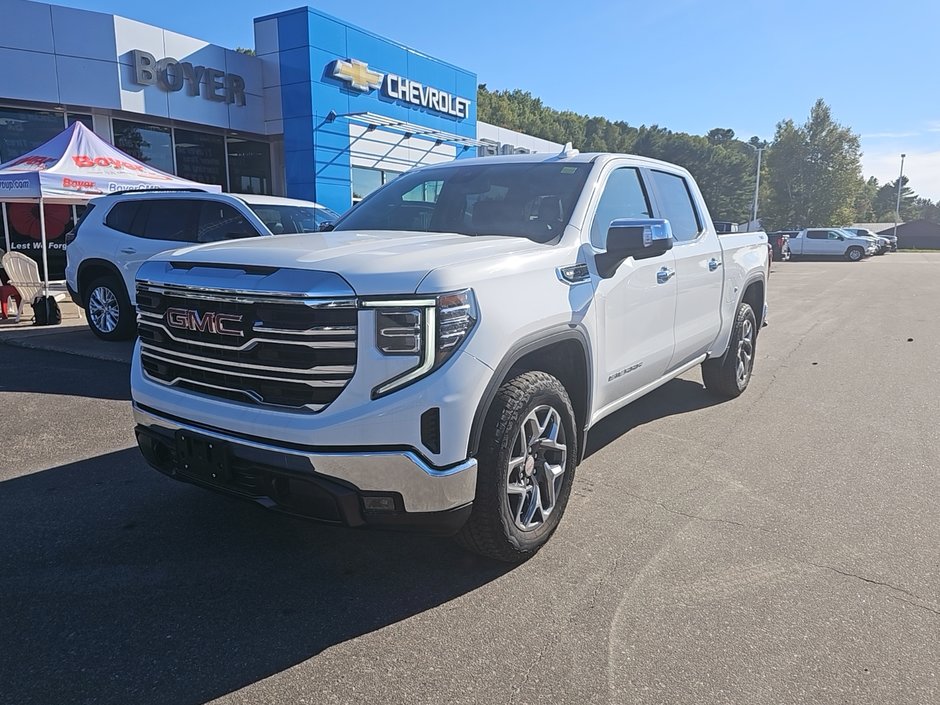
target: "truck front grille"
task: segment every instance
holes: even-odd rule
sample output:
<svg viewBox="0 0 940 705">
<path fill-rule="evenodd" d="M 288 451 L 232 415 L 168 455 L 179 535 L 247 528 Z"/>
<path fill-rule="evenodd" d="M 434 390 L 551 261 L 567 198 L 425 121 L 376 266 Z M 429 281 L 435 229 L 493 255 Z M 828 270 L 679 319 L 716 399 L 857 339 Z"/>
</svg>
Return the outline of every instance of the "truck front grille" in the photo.
<svg viewBox="0 0 940 705">
<path fill-rule="evenodd" d="M 296 296 L 188 288 L 147 283 L 137 283 L 138 330 L 141 341 L 141 363 L 144 373 L 154 381 L 205 395 L 244 403 L 317 413 L 335 400 L 353 377 L 357 356 L 357 305 L 355 299 L 327 299 Z"/>
</svg>

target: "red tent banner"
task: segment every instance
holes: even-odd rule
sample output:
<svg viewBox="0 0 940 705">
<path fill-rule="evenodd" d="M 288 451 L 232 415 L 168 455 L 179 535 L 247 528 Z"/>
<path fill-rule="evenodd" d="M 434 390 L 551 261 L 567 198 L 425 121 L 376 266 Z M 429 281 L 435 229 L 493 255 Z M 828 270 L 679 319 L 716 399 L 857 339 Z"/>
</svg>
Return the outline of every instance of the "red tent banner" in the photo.
<svg viewBox="0 0 940 705">
<path fill-rule="evenodd" d="M 220 193 L 221 186 L 195 182 L 160 171 L 122 152 L 79 122 L 75 122 L 71 127 L 30 152 L 0 166 L 0 201 L 35 201 L 40 199 L 52 203 L 83 203 L 94 197 L 127 190 L 190 188 Z"/>
</svg>

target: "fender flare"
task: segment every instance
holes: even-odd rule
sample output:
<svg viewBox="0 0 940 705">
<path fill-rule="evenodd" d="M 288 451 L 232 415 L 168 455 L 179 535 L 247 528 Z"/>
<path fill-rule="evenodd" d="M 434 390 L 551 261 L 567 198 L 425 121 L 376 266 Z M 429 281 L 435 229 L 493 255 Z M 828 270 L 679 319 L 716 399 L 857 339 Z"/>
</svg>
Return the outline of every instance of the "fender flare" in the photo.
<svg viewBox="0 0 940 705">
<path fill-rule="evenodd" d="M 109 273 L 117 278 L 122 287 L 126 288 L 122 275 L 116 266 L 110 261 L 99 258 L 90 258 L 82 261 L 78 268 L 76 279 L 76 284 L 78 288 L 77 295 L 83 301 L 84 288 L 89 283 L 83 280 L 88 269 L 92 267 L 99 267 L 108 270 Z M 125 291 L 125 294 L 129 293 Z"/>
<path fill-rule="evenodd" d="M 488 412 L 497 393 L 513 366 L 524 357 L 539 350 L 561 342 L 573 340 L 580 345 L 585 361 L 585 412 L 579 432 L 581 442 L 579 455 L 583 455 L 587 428 L 591 414 L 593 367 L 588 338 L 585 332 L 579 328 L 565 324 L 542 330 L 526 336 L 512 345 L 495 368 L 488 384 L 478 403 L 471 427 L 468 448 L 468 457 L 474 457 L 478 451 L 483 426 Z"/>
<path fill-rule="evenodd" d="M 747 291 L 754 283 L 760 283 L 763 287 L 763 304 L 766 304 L 767 284 L 768 280 L 763 273 L 757 273 L 752 275 L 746 280 L 741 288 L 741 295 L 739 298 L 736 308 L 737 309 L 743 301 Z M 762 317 L 763 313 L 762 311 L 754 313 Z"/>
</svg>

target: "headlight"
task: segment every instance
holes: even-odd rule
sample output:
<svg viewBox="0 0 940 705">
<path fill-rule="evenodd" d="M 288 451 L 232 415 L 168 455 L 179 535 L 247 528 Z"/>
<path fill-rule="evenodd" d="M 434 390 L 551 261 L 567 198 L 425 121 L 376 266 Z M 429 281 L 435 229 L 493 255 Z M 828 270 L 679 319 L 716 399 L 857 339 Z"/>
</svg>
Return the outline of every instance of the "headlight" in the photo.
<svg viewBox="0 0 940 705">
<path fill-rule="evenodd" d="M 376 346 L 382 354 L 392 356 L 417 356 L 418 365 L 372 389 L 372 398 L 378 398 L 420 379 L 445 363 L 459 347 L 472 329 L 478 317 L 476 303 L 471 289 L 428 297 L 364 301 L 362 306 L 375 309 L 375 334 Z"/>
</svg>

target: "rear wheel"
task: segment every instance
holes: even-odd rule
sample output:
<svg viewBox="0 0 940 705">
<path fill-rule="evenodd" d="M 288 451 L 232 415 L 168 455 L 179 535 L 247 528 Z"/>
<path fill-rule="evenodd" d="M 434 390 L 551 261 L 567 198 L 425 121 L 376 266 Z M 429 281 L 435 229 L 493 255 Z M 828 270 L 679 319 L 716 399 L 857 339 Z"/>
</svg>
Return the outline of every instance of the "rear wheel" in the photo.
<svg viewBox="0 0 940 705">
<path fill-rule="evenodd" d="M 479 464 L 476 493 L 471 516 L 456 538 L 460 544 L 473 552 L 505 562 L 521 562 L 535 554 L 548 540 L 557 527 L 569 500 L 578 454 L 575 418 L 567 392 L 558 379 L 544 372 L 533 371 L 524 373 L 505 383 L 499 390 L 487 415 L 477 458 Z"/>
<path fill-rule="evenodd" d="M 864 250 L 860 247 L 852 247 L 847 250 L 845 257 L 850 261 L 856 262 L 861 260 L 864 256 Z"/>
<path fill-rule="evenodd" d="M 103 276 L 94 280 L 87 289 L 85 309 L 89 327 L 96 336 L 107 341 L 125 340 L 133 337 L 135 326 L 134 311 L 123 285 L 116 276 Z"/>
<path fill-rule="evenodd" d="M 749 303 L 742 303 L 739 307 L 730 343 L 726 353 L 720 358 L 709 359 L 702 363 L 702 375 L 705 386 L 708 391 L 724 398 L 733 398 L 739 396 L 747 387 L 752 374 L 758 329 L 754 312 Z"/>
</svg>

